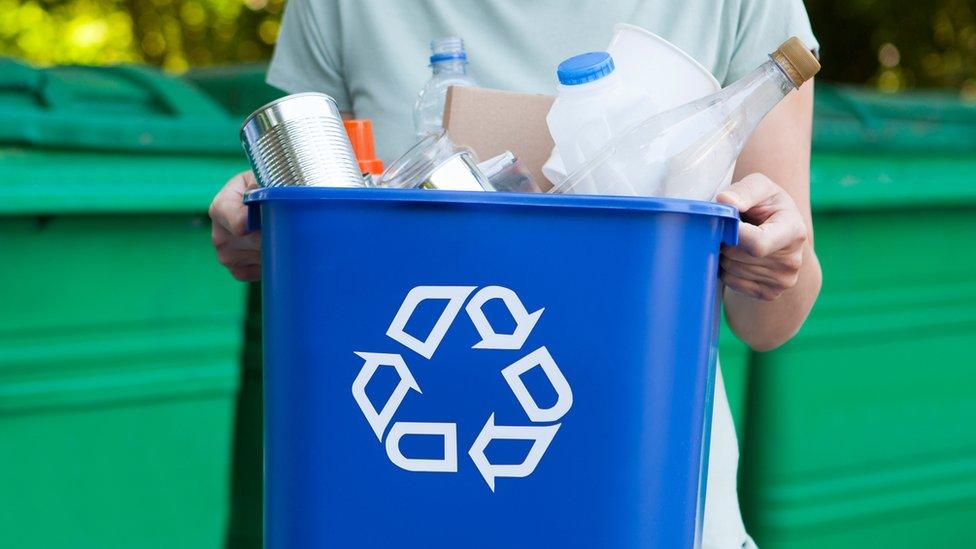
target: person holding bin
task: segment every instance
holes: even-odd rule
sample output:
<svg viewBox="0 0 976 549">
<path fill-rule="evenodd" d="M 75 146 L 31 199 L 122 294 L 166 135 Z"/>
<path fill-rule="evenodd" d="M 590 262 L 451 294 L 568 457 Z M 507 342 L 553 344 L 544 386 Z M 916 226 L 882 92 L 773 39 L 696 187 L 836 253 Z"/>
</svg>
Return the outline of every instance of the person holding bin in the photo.
<svg viewBox="0 0 976 549">
<path fill-rule="evenodd" d="M 422 63 L 430 37 L 459 34 L 477 58 L 471 72 L 482 86 L 532 93 L 551 93 L 553 63 L 581 51 L 603 49 L 611 26 L 622 21 L 646 28 L 686 50 L 726 85 L 758 66 L 789 36 L 797 36 L 814 51 L 817 46 L 802 0 L 629 0 L 573 2 L 572 9 L 556 0 L 526 2 L 461 0 L 457 2 L 373 0 L 289 0 L 267 82 L 290 93 L 323 92 L 334 98 L 345 116 L 372 119 L 378 158 L 393 158 L 415 141 L 411 109 L 413 95 L 427 78 Z M 737 208 L 741 217 L 739 245 L 723 248 L 721 262 L 725 314 L 734 333 L 756 351 L 773 350 L 797 334 L 820 292 L 822 274 L 813 243 L 809 169 L 814 84 L 811 80 L 785 99 L 761 123 L 738 159 L 731 187 L 719 194 L 715 201 Z M 719 374 L 713 411 L 702 546 L 708 549 L 754 547 L 740 516 L 736 487 L 738 449 L 727 400 Z M 258 281 L 261 271 L 261 235 L 247 230 L 243 194 L 257 185 L 250 171 L 232 177 L 214 199 L 209 212 L 213 222 L 213 242 L 220 260 L 238 280 Z M 260 547 L 260 538 L 246 538 L 231 532 L 232 547 Z M 235 481 L 260 484 L 260 469 L 235 475 Z M 233 512 L 244 517 L 253 511 L 236 507 Z"/>
</svg>

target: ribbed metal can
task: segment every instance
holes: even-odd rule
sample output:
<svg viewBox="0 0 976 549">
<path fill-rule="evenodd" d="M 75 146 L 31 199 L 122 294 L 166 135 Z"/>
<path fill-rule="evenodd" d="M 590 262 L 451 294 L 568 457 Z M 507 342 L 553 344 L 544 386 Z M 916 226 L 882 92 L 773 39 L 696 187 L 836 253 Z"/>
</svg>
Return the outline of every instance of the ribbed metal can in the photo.
<svg viewBox="0 0 976 549">
<path fill-rule="evenodd" d="M 320 93 L 301 93 L 284 97 L 267 104 L 250 115 L 243 123 L 240 134 L 241 140 L 258 182 L 263 187 L 294 186 L 338 187 L 364 187 L 364 183 L 336 103 L 330 96 Z"/>
</svg>

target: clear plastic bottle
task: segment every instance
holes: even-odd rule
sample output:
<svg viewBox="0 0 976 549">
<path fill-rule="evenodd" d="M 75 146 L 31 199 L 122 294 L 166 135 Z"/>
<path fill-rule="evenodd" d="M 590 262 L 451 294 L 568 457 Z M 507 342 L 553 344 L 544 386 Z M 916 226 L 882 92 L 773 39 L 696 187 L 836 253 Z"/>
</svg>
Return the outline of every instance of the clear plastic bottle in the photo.
<svg viewBox="0 0 976 549">
<path fill-rule="evenodd" d="M 615 70 L 614 60 L 608 52 L 601 51 L 581 54 L 567 59 L 557 67 L 557 76 L 559 83 L 557 96 L 547 116 L 547 123 L 556 148 L 568 173 L 584 165 L 589 156 L 595 153 L 612 138 L 654 112 L 650 97 L 639 89 L 625 84 Z"/>
<path fill-rule="evenodd" d="M 649 118 L 612 140 L 552 192 L 574 194 L 603 194 L 637 196 L 656 196 L 705 200 L 712 199 L 725 184 L 742 149 L 760 122 L 783 98 L 817 73 L 821 65 L 798 38 L 791 38 L 770 55 L 770 60 L 722 91 Z"/>
<path fill-rule="evenodd" d="M 466 73 L 467 57 L 462 38 L 447 37 L 433 40 L 430 45 L 432 54 L 429 59 L 433 74 L 419 94 L 414 109 L 414 125 L 417 136 L 422 137 L 427 134 L 442 128 L 442 120 L 447 91 L 449 86 L 461 86 L 474 87 L 478 84 Z"/>
</svg>

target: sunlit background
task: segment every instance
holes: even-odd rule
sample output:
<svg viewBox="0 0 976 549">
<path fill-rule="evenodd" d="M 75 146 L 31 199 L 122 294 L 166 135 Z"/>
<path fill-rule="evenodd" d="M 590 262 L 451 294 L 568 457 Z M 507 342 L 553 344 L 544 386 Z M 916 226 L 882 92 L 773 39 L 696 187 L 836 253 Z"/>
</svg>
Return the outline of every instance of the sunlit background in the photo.
<svg viewBox="0 0 976 549">
<path fill-rule="evenodd" d="M 268 58 L 275 42 L 284 5 L 283 0 L 0 0 L 0 54 L 13 55 L 39 64 L 140 62 L 163 66 L 168 71 L 180 72 L 194 66 L 233 62 L 257 61 Z"/>
<path fill-rule="evenodd" d="M 0 54 L 17 56 L 38 64 L 141 62 L 160 66 L 177 73 L 196 66 L 265 60 L 270 56 L 278 31 L 285 0 L 0 0 Z M 887 93 L 916 88 L 950 88 L 958 90 L 966 100 L 976 101 L 976 3 L 971 0 L 806 0 L 816 33 L 823 44 L 824 65 L 823 80 L 869 84 Z"/>
</svg>

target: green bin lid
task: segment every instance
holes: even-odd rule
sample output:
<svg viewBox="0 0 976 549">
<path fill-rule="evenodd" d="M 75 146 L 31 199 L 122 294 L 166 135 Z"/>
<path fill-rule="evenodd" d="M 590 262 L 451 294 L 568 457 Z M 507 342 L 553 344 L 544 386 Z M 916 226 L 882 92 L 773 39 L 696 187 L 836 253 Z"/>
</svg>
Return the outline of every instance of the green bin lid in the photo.
<svg viewBox="0 0 976 549">
<path fill-rule="evenodd" d="M 3 186 L 0 216 L 16 215 L 174 213 L 204 214 L 215 192 L 232 175 L 248 167 L 238 136 L 240 119 L 228 113 L 203 92 L 181 78 L 169 76 L 153 68 L 133 66 L 92 67 L 84 66 L 33 67 L 8 58 L 0 58 L 0 150 L 0 182 Z"/>
<path fill-rule="evenodd" d="M 0 146 L 14 146 L 65 149 L 180 153 L 185 154 L 238 154 L 241 150 L 237 135 L 239 121 L 226 112 L 208 96 L 181 79 L 168 76 L 156 69 L 140 66 L 63 66 L 36 68 L 8 58 L 0 58 L 0 116 L 5 121 L 0 127 Z"/>
<path fill-rule="evenodd" d="M 191 69 L 183 77 L 208 95 L 232 114 L 242 119 L 269 102 L 284 96 L 284 92 L 266 83 L 267 63 L 248 63 Z"/>
<path fill-rule="evenodd" d="M 897 94 L 884 94 L 867 89 L 818 84 L 815 99 L 813 154 L 811 169 L 811 197 L 814 210 L 821 213 L 832 211 L 854 212 L 884 209 L 955 208 L 976 206 L 976 105 L 964 102 L 949 92 L 909 92 Z"/>
<path fill-rule="evenodd" d="M 886 94 L 864 88 L 818 84 L 815 95 L 814 146 L 815 150 L 881 152 L 904 152 L 950 154 L 968 154 L 976 152 L 976 104 L 960 101 L 957 94 L 937 91 L 913 92 Z"/>
</svg>

